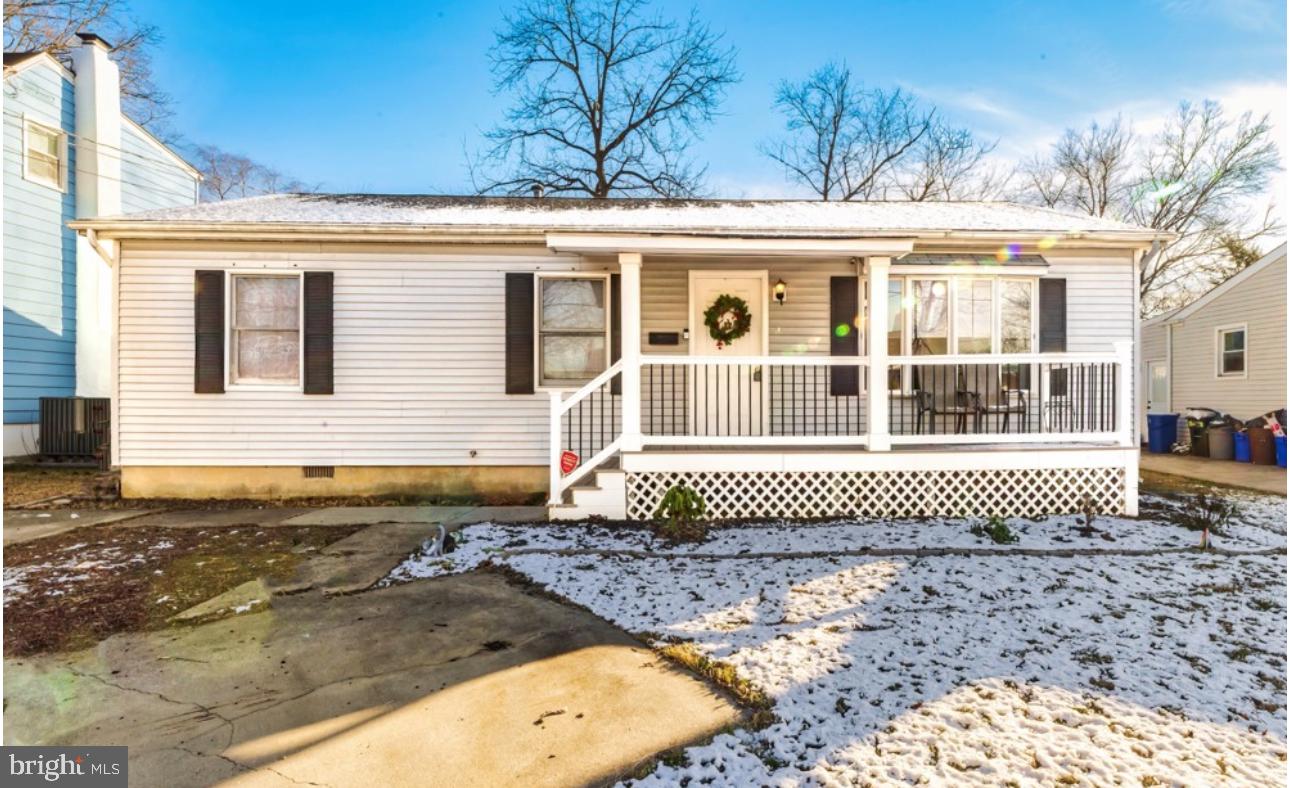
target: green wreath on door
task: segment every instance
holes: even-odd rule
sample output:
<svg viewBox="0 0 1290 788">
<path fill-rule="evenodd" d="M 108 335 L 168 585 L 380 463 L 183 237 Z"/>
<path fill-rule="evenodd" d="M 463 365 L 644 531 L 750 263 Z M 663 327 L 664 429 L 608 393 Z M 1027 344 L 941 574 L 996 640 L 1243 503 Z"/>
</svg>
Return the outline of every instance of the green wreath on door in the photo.
<svg viewBox="0 0 1290 788">
<path fill-rule="evenodd" d="M 752 317 L 747 303 L 741 298 L 728 294 L 720 294 L 704 313 L 704 322 L 708 329 L 710 335 L 717 343 L 717 348 L 721 349 L 746 335 L 751 327 Z"/>
</svg>

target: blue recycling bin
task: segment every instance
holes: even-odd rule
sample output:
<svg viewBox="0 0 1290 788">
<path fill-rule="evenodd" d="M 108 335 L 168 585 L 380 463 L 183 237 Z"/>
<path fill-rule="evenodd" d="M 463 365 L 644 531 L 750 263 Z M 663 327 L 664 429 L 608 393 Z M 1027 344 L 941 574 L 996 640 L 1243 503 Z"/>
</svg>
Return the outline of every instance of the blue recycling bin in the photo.
<svg viewBox="0 0 1290 788">
<path fill-rule="evenodd" d="M 1171 446 L 1175 442 L 1177 433 L 1178 414 L 1148 414 L 1148 448 L 1150 452 L 1160 454 L 1169 453 Z"/>
<path fill-rule="evenodd" d="M 1233 436 L 1234 444 L 1234 460 L 1238 462 L 1247 463 L 1251 463 L 1251 451 L 1249 437 L 1245 431 L 1235 432 Z"/>
<path fill-rule="evenodd" d="M 1274 448 L 1277 465 L 1283 468 L 1287 467 L 1287 435 L 1276 435 L 1274 438 Z"/>
</svg>

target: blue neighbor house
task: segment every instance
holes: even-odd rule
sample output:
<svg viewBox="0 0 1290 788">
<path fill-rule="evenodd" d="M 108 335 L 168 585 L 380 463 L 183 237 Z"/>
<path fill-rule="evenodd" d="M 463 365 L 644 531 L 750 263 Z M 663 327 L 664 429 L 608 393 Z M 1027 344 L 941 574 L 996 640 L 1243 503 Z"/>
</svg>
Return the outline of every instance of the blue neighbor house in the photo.
<svg viewBox="0 0 1290 788">
<path fill-rule="evenodd" d="M 114 274 L 103 256 L 111 251 L 68 228 L 68 221 L 197 203 L 200 173 L 138 124 L 122 114 L 119 71 L 108 44 L 93 34 L 81 34 L 81 45 L 72 51 L 67 66 L 46 52 L 4 53 L 3 259 L 4 457 L 20 457 L 39 453 L 39 401 L 41 397 L 111 397 L 112 278 Z"/>
</svg>

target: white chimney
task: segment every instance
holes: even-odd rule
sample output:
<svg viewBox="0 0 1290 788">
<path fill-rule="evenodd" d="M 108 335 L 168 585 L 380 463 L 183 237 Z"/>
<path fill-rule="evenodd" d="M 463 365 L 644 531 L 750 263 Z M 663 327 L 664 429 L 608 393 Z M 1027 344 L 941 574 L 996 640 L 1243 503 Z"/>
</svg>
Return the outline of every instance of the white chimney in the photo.
<svg viewBox="0 0 1290 788">
<path fill-rule="evenodd" d="M 119 67 L 108 57 L 112 47 L 96 35 L 80 32 L 81 45 L 72 51 L 72 69 L 75 75 L 74 102 L 75 122 L 73 143 L 75 170 L 68 184 L 75 188 L 75 213 L 78 218 L 121 214 L 121 104 Z M 76 269 L 76 363 L 77 395 L 93 397 L 111 396 L 112 298 L 112 271 L 84 237 L 78 237 Z"/>
<path fill-rule="evenodd" d="M 75 93 L 76 211 L 78 218 L 118 214 L 121 209 L 121 104 L 119 67 L 109 56 L 111 47 L 95 34 L 80 33 L 82 44 L 71 53 L 73 70 L 75 74 Z"/>
</svg>

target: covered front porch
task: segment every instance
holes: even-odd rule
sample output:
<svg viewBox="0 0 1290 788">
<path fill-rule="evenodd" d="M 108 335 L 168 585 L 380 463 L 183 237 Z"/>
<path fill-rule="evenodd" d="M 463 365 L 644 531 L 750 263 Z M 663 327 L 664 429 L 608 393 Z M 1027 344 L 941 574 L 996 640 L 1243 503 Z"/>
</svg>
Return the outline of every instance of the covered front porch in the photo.
<svg viewBox="0 0 1290 788">
<path fill-rule="evenodd" d="M 1044 256 L 1024 247 L 997 255 L 982 246 L 959 252 L 915 250 L 912 241 L 897 239 L 548 238 L 548 246 L 585 255 L 610 273 L 605 285 L 607 367 L 579 387 L 550 385 L 550 510 L 553 518 L 604 517 L 646 520 L 667 488 L 683 483 L 703 493 L 712 518 L 1039 514 L 1080 509 L 1090 502 L 1104 512 L 1136 513 L 1136 451 L 1132 420 L 1132 334 L 1103 342 L 1100 350 L 1067 351 L 1068 310 L 1064 277 L 1053 277 Z M 546 334 L 540 308 L 537 329 L 539 381 L 545 373 L 543 351 L 558 347 L 559 329 Z M 736 330 L 714 340 L 712 309 L 732 305 Z"/>
</svg>

